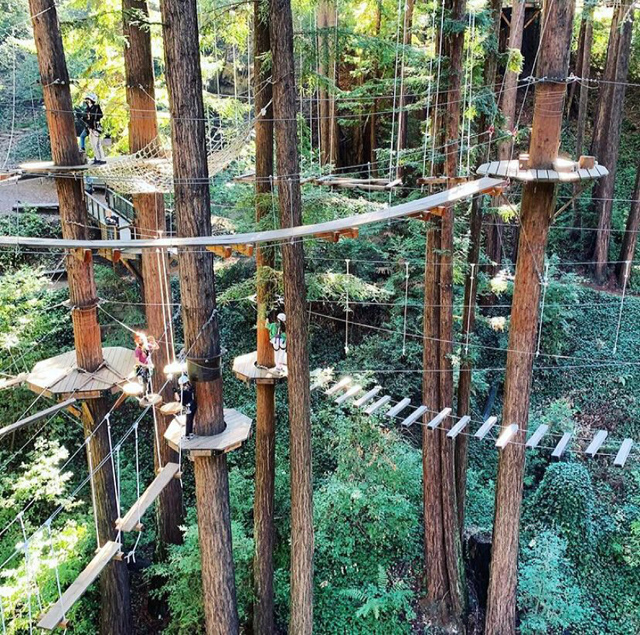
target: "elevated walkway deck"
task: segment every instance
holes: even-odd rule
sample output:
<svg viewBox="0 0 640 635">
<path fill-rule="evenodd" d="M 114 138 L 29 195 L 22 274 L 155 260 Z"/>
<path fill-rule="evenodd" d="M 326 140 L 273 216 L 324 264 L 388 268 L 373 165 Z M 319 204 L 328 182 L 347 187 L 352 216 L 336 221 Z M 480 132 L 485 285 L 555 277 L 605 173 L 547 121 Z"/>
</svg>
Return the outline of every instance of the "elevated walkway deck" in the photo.
<svg viewBox="0 0 640 635">
<path fill-rule="evenodd" d="M 264 369 L 256 366 L 257 352 L 254 351 L 250 353 L 236 357 L 233 363 L 233 371 L 237 378 L 248 383 L 265 384 L 273 384 L 286 379 L 288 375 L 286 367 L 281 370 L 274 368 Z"/>
</svg>

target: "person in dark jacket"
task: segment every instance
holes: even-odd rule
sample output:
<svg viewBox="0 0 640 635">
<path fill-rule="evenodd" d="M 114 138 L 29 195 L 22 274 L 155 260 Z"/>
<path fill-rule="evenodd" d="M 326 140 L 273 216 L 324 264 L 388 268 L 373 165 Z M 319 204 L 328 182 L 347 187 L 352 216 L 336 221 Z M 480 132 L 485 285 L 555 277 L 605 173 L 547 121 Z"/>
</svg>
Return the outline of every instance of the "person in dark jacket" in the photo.
<svg viewBox="0 0 640 635">
<path fill-rule="evenodd" d="M 183 407 L 186 419 L 185 432 L 185 436 L 190 437 L 193 435 L 193 428 L 194 418 L 197 410 L 197 406 L 195 396 L 195 390 L 193 386 L 186 375 L 182 374 L 178 381 L 178 388 L 175 393 L 175 399 L 181 403 Z"/>
<path fill-rule="evenodd" d="M 89 136 L 94 153 L 94 164 L 102 164 L 106 163 L 101 138 L 102 130 L 102 126 L 101 122 L 103 115 L 101 108 L 98 102 L 98 96 L 94 93 L 88 93 L 84 100 L 86 109 L 82 119 L 88 131 Z M 82 135 L 81 137 L 81 148 L 82 146 Z"/>
</svg>

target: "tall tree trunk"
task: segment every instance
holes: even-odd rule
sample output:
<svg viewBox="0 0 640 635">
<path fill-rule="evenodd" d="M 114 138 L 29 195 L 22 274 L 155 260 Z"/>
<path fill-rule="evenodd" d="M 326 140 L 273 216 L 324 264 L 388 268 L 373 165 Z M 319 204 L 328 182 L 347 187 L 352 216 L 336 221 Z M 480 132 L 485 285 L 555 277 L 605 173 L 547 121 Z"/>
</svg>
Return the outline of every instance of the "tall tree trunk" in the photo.
<svg viewBox="0 0 640 635">
<path fill-rule="evenodd" d="M 155 91 L 150 31 L 143 23 L 144 18 L 148 18 L 147 0 L 122 0 L 123 20 L 123 31 L 126 41 L 124 52 L 127 103 L 130 111 L 129 132 L 130 153 L 138 152 L 157 138 L 158 130 L 155 108 Z M 171 360 L 174 354 L 169 327 L 164 317 L 167 313 L 171 319 L 172 310 L 167 258 L 166 254 L 142 249 L 141 261 L 146 320 L 149 334 L 156 338 L 159 346 L 153 357 L 156 373 L 154 389 L 162 395 L 164 401 L 172 400 L 172 387 L 169 383 L 160 391 L 163 382 L 161 371 Z M 166 544 L 179 544 L 183 538 L 180 529 L 183 511 L 181 485 L 175 478 L 161 493 L 158 499 L 156 511 L 159 557 L 164 557 Z M 158 237 L 166 230 L 164 200 L 162 194 L 135 194 L 133 198 L 138 233 L 144 238 Z M 178 462 L 178 454 L 165 442 L 164 435 L 170 420 L 154 410 L 155 429 L 158 439 L 154 446 L 154 458 L 156 471 L 169 462 Z"/>
<path fill-rule="evenodd" d="M 377 117 L 378 99 L 374 97 L 372 103 L 368 124 L 366 130 L 368 138 L 369 155 L 368 160 L 370 164 L 370 172 L 372 177 L 377 176 L 378 172 L 376 151 L 378 146 L 377 137 Z M 376 12 L 375 17 L 374 36 L 378 39 L 381 29 L 382 11 L 381 2 L 377 1 L 375 10 Z M 374 81 L 379 79 L 379 67 L 377 57 L 374 56 L 372 63 L 372 72 L 371 76 Z"/>
<path fill-rule="evenodd" d="M 465 279 L 464 302 L 462 322 L 462 339 L 469 337 L 474 332 L 477 295 L 477 286 L 483 218 L 482 197 L 476 197 L 472 202 L 470 221 L 470 244 L 467 256 L 468 271 Z M 465 509 L 468 439 L 465 435 L 459 435 L 456 439 L 455 451 L 456 495 L 459 528 L 462 535 L 464 528 L 464 513 Z M 491 0 L 491 18 L 493 26 L 492 38 L 485 58 L 483 78 L 486 89 L 492 93 L 496 78 L 499 29 L 502 6 L 502 0 Z M 472 380 L 472 361 L 466 352 L 461 362 L 458 388 L 457 411 L 458 418 L 470 414 L 470 407 Z M 489 124 L 487 115 L 482 113 L 478 121 L 478 129 L 485 135 Z M 489 145 L 485 143 L 478 159 L 479 164 L 489 160 Z M 485 140 L 483 135 L 478 140 L 480 144 Z"/>
<path fill-rule="evenodd" d="M 54 164 L 72 166 L 80 164 L 79 149 L 77 145 L 68 73 L 55 3 L 51 0 L 31 0 L 29 2 Z M 70 253 L 66 260 L 77 365 L 88 372 L 95 372 L 103 362 L 100 328 L 97 317 L 97 296 L 92 262 Z M 108 424 L 102 422 L 109 409 L 106 398 L 89 400 L 83 408 L 83 422 L 85 438 L 90 437 L 87 447 L 89 463 L 95 470 L 92 484 L 94 491 L 99 544 L 116 538 L 115 522 L 118 516 L 113 475 L 108 459 L 101 468 L 95 468 L 109 456 Z M 105 635 L 131 633 L 132 627 L 128 571 L 123 561 L 113 561 L 106 568 L 100 577 L 101 603 L 100 632 Z M 67 239 L 88 239 L 88 221 L 82 179 L 57 178 L 56 183 L 63 236 Z"/>
<path fill-rule="evenodd" d="M 253 621 L 254 634 L 268 635 L 274 632 L 274 600 L 273 577 L 275 454 L 275 384 L 257 384 L 255 499 L 254 504 L 254 589 L 255 595 Z M 254 59 L 255 109 L 257 113 L 265 112 L 264 118 L 256 121 L 256 181 L 255 185 L 256 203 L 256 219 L 258 223 L 270 213 L 272 204 L 271 179 L 273 175 L 273 124 L 272 89 L 268 69 L 263 68 L 265 55 L 271 52 L 269 24 L 265 16 L 262 2 L 255 2 L 254 7 Z M 256 248 L 257 288 L 257 363 L 267 367 L 273 367 L 275 360 L 265 321 L 274 295 L 274 285 L 267 276 L 268 268 L 273 269 L 275 265 L 275 247 L 265 245 Z M 263 91 L 257 88 L 264 84 Z"/>
<path fill-rule="evenodd" d="M 519 73 L 512 71 L 507 66 L 503 81 L 500 109 L 504 118 L 504 129 L 512 134 L 516 125 L 516 114 Z M 492 214 L 486 227 L 485 234 L 485 249 L 488 259 L 497 264 L 489 269 L 495 275 L 502 258 L 502 230 L 500 217 L 496 214 Z M 526 0 L 513 0 L 508 45 L 508 50 L 520 52 L 522 47 Z M 510 137 L 498 142 L 498 160 L 502 161 L 511 159 L 514 142 L 514 138 Z"/>
<path fill-rule="evenodd" d="M 332 164 L 336 166 L 338 157 L 338 134 L 336 118 L 336 105 L 332 86 L 337 84 L 336 68 L 337 40 L 336 32 L 337 24 L 337 10 L 334 0 L 320 0 L 318 7 L 318 27 L 321 31 L 319 38 L 319 74 L 330 88 L 322 87 L 319 92 L 320 106 L 320 153 L 322 165 Z"/>
<path fill-rule="evenodd" d="M 626 223 L 626 230 L 624 235 L 616 268 L 616 274 L 619 287 L 624 285 L 627 266 L 626 263 L 633 261 L 636 247 L 638 232 L 640 229 L 640 164 L 637 169 L 636 179 L 633 196 L 633 200 Z"/>
<path fill-rule="evenodd" d="M 291 477 L 291 614 L 289 631 L 298 635 L 311 634 L 313 627 L 313 552 L 314 548 L 310 400 L 308 344 L 308 328 L 306 310 L 306 289 L 304 273 L 304 251 L 301 241 L 282 244 L 284 299 L 287 321 L 287 350 Z M 296 120 L 296 97 L 294 68 L 292 15 L 290 0 L 270 0 L 270 27 L 273 67 L 273 105 L 275 125 L 276 157 L 278 180 L 280 223 L 283 228 L 302 225 L 302 203 L 300 186 Z"/>
<path fill-rule="evenodd" d="M 548 232 L 555 208 L 556 198 L 555 183 L 533 182 L 524 185 L 521 209 L 521 240 L 516 269 L 505 379 L 503 427 L 515 423 L 520 427 L 516 436 L 500 453 L 496 490 L 491 564 L 486 625 L 486 632 L 504 635 L 515 633 L 517 573 L 520 516 L 525 458 L 524 445 L 528 423 L 532 369 L 535 351 L 541 283 L 540 273 L 543 269 Z M 564 82 L 538 83 L 530 145 L 530 164 L 537 169 L 551 169 L 558 152 L 566 87 Z M 547 25 L 542 38 L 537 70 L 540 77 L 567 78 L 575 0 L 559 3 L 552 0 L 545 0 L 543 7 L 543 23 Z"/>
<path fill-rule="evenodd" d="M 178 236 L 185 237 L 212 235 L 211 216 L 196 0 L 162 0 L 161 5 L 171 123 L 176 218 Z M 223 387 L 219 366 L 221 352 L 216 304 L 216 295 L 212 253 L 191 247 L 179 253 L 179 267 L 185 346 L 190 377 L 195 380 L 197 408 L 194 424 L 194 432 L 202 437 L 220 434 L 225 428 L 223 412 Z M 194 465 L 206 632 L 210 634 L 236 634 L 239 629 L 232 551 L 227 462 L 226 455 L 194 456 Z"/>
<path fill-rule="evenodd" d="M 398 103 L 398 124 L 396 148 L 398 157 L 407 148 L 408 134 L 408 113 L 406 109 L 408 104 L 407 89 L 405 82 L 405 76 L 407 52 L 411 45 L 413 22 L 414 0 L 406 0 L 404 9 L 403 20 L 403 34 L 402 43 L 404 51 L 400 54 L 402 57 L 399 98 Z M 403 174 L 403 169 L 399 166 L 395 177 L 400 178 Z"/>
<path fill-rule="evenodd" d="M 423 434 L 423 474 L 425 529 L 425 557 L 427 584 L 427 599 L 433 607 L 438 607 L 439 619 L 444 623 L 455 623 L 460 620 L 465 605 L 461 545 L 458 523 L 454 451 L 456 447 L 446 437 L 446 430 L 425 430 Z M 448 207 L 428 231 L 425 276 L 425 309 L 424 332 L 425 337 L 423 391 L 423 403 L 442 409 L 453 405 L 453 376 L 451 362 L 453 335 L 453 207 Z M 464 31 L 447 35 L 445 43 L 445 52 L 449 60 L 445 128 L 446 143 L 445 158 L 445 175 L 453 177 L 457 174 L 460 118 L 460 84 L 464 46 Z M 453 21 L 463 20 L 466 0 L 448 0 L 446 7 Z M 446 419 L 443 428 L 449 428 L 451 420 Z"/>
<path fill-rule="evenodd" d="M 595 280 L 602 281 L 606 275 L 611 228 L 611 217 L 624 105 L 624 99 L 628 74 L 633 26 L 634 10 L 630 1 L 626 0 L 616 8 L 612 23 L 604 79 L 604 84 L 599 97 L 599 106 L 594 124 L 594 135 L 592 143 L 592 154 L 609 169 L 609 175 L 596 182 L 592 193 L 594 204 L 598 217 L 598 224 L 593 255 Z"/>
<path fill-rule="evenodd" d="M 576 134 L 576 152 L 578 158 L 583 152 L 587 118 L 589 90 L 588 84 L 590 76 L 592 47 L 593 43 L 593 19 L 594 7 L 590 5 L 583 9 L 583 41 L 581 51 L 580 67 L 578 71 L 578 76 L 583 78 L 580 84 L 578 115 Z M 573 239 L 577 239 L 580 234 L 582 219 L 579 205 L 573 202 L 574 216 L 573 229 L 571 233 Z M 574 196 L 578 196 L 578 185 L 574 185 Z M 570 87 L 575 90 L 575 83 Z"/>
</svg>

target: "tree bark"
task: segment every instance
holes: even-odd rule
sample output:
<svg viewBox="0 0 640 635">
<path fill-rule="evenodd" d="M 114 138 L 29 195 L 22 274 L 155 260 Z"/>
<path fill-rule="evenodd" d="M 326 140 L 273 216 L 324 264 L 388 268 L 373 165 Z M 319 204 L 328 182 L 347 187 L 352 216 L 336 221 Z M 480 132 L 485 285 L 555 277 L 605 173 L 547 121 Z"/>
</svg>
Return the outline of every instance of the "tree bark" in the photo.
<svg viewBox="0 0 640 635">
<path fill-rule="evenodd" d="M 254 589 L 255 595 L 253 621 L 254 634 L 269 635 L 275 631 L 274 616 L 273 562 L 274 528 L 275 448 L 275 384 L 257 384 L 255 500 L 254 498 Z M 256 148 L 256 219 L 258 223 L 270 213 L 272 204 L 271 179 L 273 175 L 273 123 L 272 92 L 268 69 L 263 68 L 264 56 L 271 52 L 269 25 L 263 13 L 261 3 L 254 3 L 254 61 L 255 109 L 258 114 L 265 110 L 264 118 L 257 120 L 255 144 Z M 275 265 L 274 247 L 261 245 L 256 248 L 257 290 L 257 363 L 267 367 L 273 367 L 275 360 L 266 324 L 269 308 L 273 301 L 274 286 L 266 276 L 267 268 L 273 269 Z M 264 84 L 263 90 L 257 89 Z"/>
<path fill-rule="evenodd" d="M 147 0 L 122 0 L 123 20 L 123 31 L 126 41 L 124 52 L 127 103 L 130 111 L 129 130 L 129 148 L 131 153 L 138 152 L 157 138 L 158 132 L 155 105 L 155 90 L 150 30 L 140 22 L 143 16 L 148 18 Z M 142 250 L 141 265 L 143 284 L 143 293 L 148 334 L 154 336 L 160 347 L 152 356 L 155 367 L 154 388 L 163 398 L 164 402 L 172 400 L 172 387 L 169 383 L 160 391 L 163 380 L 162 370 L 174 357 L 173 344 L 165 314 L 171 319 L 172 309 L 167 257 L 162 251 Z M 175 478 L 160 494 L 156 508 L 156 522 L 158 534 L 158 555 L 163 560 L 166 544 L 178 544 L 183 540 L 180 528 L 183 516 L 182 491 L 179 481 Z M 163 194 L 134 194 L 133 202 L 139 236 L 144 238 L 159 237 L 166 229 L 164 201 Z M 178 462 L 178 455 L 163 438 L 170 420 L 154 410 L 154 426 L 158 439 L 154 446 L 154 462 L 156 471 L 169 462 Z"/>
<path fill-rule="evenodd" d="M 632 204 L 628 215 L 625 234 L 624 234 L 617 265 L 616 266 L 616 274 L 619 287 L 624 285 L 626 272 L 626 263 L 633 261 L 636 247 L 638 232 L 640 229 L 640 164 L 637 171 Z"/>
<path fill-rule="evenodd" d="M 375 178 L 378 173 L 376 150 L 378 146 L 377 137 L 377 118 L 378 98 L 373 97 L 369 119 L 365 131 L 368 141 L 368 148 L 369 152 L 368 161 L 370 165 L 370 175 Z M 377 1 L 375 8 L 375 16 L 374 37 L 379 37 L 381 29 L 382 11 L 381 2 Z M 371 75 L 373 80 L 378 80 L 379 76 L 379 67 L 377 58 L 372 59 L 372 71 Z"/>
<path fill-rule="evenodd" d="M 311 434 L 308 344 L 308 329 L 306 311 L 306 288 L 304 274 L 304 250 L 301 242 L 282 244 L 284 299 L 287 321 L 287 350 L 291 476 L 291 613 L 289 631 L 298 635 L 311 634 L 313 627 L 313 553 L 314 543 L 313 520 Z M 278 178 L 280 221 L 282 227 L 290 227 L 302 224 L 302 205 L 300 185 L 296 122 L 296 98 L 293 47 L 293 32 L 290 0 L 270 0 L 270 27 L 273 67 L 273 105 L 275 124 L 276 158 Z"/>
<path fill-rule="evenodd" d="M 475 325 L 475 313 L 477 297 L 477 284 L 483 221 L 482 197 L 476 197 L 472 203 L 470 219 L 470 244 L 467 256 L 468 271 L 465 280 L 464 301 L 461 336 L 464 340 L 473 333 Z M 468 436 L 460 435 L 456 439 L 455 452 L 456 496 L 459 528 L 462 535 L 464 529 L 464 523 L 468 445 Z M 497 51 L 502 5 L 502 0 L 492 0 L 490 8 L 493 27 L 492 36 L 495 48 L 487 50 L 484 66 L 483 82 L 487 89 L 493 92 L 497 71 Z M 472 361 L 466 352 L 462 359 L 458 387 L 457 412 L 458 418 L 470 414 L 470 407 L 472 380 Z M 489 123 L 487 115 L 483 113 L 479 118 L 478 129 L 482 132 L 486 131 Z M 489 160 L 489 146 L 484 144 L 478 160 L 481 164 Z M 478 140 L 481 144 L 486 139 L 482 135 Z"/>
<path fill-rule="evenodd" d="M 337 12 L 335 2 L 331 0 L 320 0 L 318 7 L 318 27 L 321 31 L 319 37 L 319 73 L 329 87 L 337 84 L 336 70 L 337 38 L 336 34 L 337 20 Z M 336 166 L 338 157 L 338 133 L 336 119 L 336 105 L 333 93 L 333 88 L 322 87 L 319 92 L 320 106 L 320 156 L 322 165 L 332 164 Z"/>
<path fill-rule="evenodd" d="M 598 218 L 598 224 L 593 254 L 594 276 L 597 281 L 602 281 L 606 276 L 611 229 L 611 217 L 623 114 L 626 83 L 628 76 L 634 13 L 631 2 L 626 0 L 616 8 L 612 23 L 604 79 L 604 83 L 599 98 L 599 106 L 594 124 L 594 135 L 592 143 L 592 153 L 600 163 L 609 169 L 609 175 L 596 181 L 592 194 L 595 208 Z"/>
<path fill-rule="evenodd" d="M 165 47 L 166 75 L 170 106 L 176 219 L 178 237 L 211 236 L 211 215 L 200 58 L 196 0 L 162 0 L 161 7 Z M 193 431 L 200 436 L 213 436 L 225 430 L 221 372 L 215 368 L 221 354 L 212 253 L 205 250 L 185 249 L 179 253 L 179 267 L 185 346 L 190 377 L 194 380 L 197 405 Z M 226 455 L 194 456 L 194 465 L 206 632 L 210 634 L 236 634 L 239 629 L 232 551 L 227 462 Z M 205 374 L 204 381 L 195 381 L 200 373 Z"/>
<path fill-rule="evenodd" d="M 424 427 L 423 438 L 423 472 L 425 531 L 425 553 L 428 601 L 434 607 L 438 607 L 438 618 L 445 624 L 454 624 L 460 621 L 465 605 L 461 546 L 456 497 L 454 446 L 445 436 L 452 421 L 448 418 L 443 423 L 443 429 L 432 431 Z M 432 408 L 440 410 L 453 404 L 453 377 L 451 361 L 453 346 L 453 236 L 454 215 L 453 207 L 448 207 L 428 231 L 425 276 L 425 297 L 423 402 Z M 464 46 L 464 31 L 447 35 L 445 42 L 445 52 L 449 60 L 448 101 L 445 119 L 445 176 L 457 175 L 459 145 L 460 107 L 460 84 Z M 448 0 L 447 7 L 452 20 L 463 20 L 466 0 Z"/>
<path fill-rule="evenodd" d="M 51 142 L 52 156 L 55 165 L 72 166 L 81 164 L 76 137 L 68 73 L 55 3 L 51 0 L 30 0 L 29 5 L 32 19 L 37 56 Z M 88 373 L 95 372 L 103 362 L 100 328 L 97 317 L 97 297 L 92 260 L 69 253 L 66 260 L 77 365 Z M 98 545 L 116 538 L 115 522 L 118 517 L 113 473 L 108 460 L 100 469 L 96 468 L 109 454 L 108 422 L 102 422 L 108 410 L 107 398 L 97 398 L 83 404 L 83 424 L 87 446 L 89 464 L 95 471 L 92 481 L 95 498 L 95 511 L 98 528 Z M 112 561 L 100 576 L 101 603 L 100 632 L 104 635 L 131 633 L 132 628 L 129 581 L 126 564 L 121 561 Z M 57 178 L 56 182 L 63 238 L 87 240 L 88 236 L 88 221 L 82 179 Z"/>
<path fill-rule="evenodd" d="M 407 148 L 408 136 L 408 113 L 406 109 L 408 104 L 407 89 L 404 79 L 405 69 L 404 61 L 401 66 L 400 89 L 398 104 L 398 125 L 396 149 L 398 157 Z M 406 0 L 403 17 L 403 35 L 402 42 L 404 50 L 402 59 L 406 60 L 406 51 L 410 48 L 412 35 L 414 4 L 414 0 Z M 397 171 L 396 178 L 401 178 L 403 175 L 403 170 L 400 165 Z"/>
<path fill-rule="evenodd" d="M 524 185 L 521 212 L 520 246 L 516 269 L 505 379 L 503 426 L 518 423 L 519 429 L 514 439 L 500 452 L 496 491 L 491 566 L 486 624 L 486 632 L 506 635 L 516 633 L 516 602 L 519 529 L 525 459 L 524 444 L 528 423 L 532 370 L 536 341 L 541 282 L 548 232 L 555 208 L 556 190 L 554 183 L 532 182 Z M 537 84 L 533 123 L 530 144 L 530 164 L 537 169 L 550 169 L 558 153 L 566 87 L 564 82 Z M 537 70 L 540 77 L 563 78 L 567 76 L 575 0 L 561 3 L 545 0 L 543 7 L 543 21 L 547 26 L 543 33 Z"/>
</svg>

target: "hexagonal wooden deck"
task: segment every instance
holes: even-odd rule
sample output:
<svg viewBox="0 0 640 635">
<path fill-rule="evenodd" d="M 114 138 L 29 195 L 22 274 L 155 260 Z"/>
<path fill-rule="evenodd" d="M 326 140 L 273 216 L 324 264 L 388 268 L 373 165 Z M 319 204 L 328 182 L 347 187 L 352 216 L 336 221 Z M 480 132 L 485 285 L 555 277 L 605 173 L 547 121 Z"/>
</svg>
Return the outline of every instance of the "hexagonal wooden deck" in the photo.
<svg viewBox="0 0 640 635">
<path fill-rule="evenodd" d="M 236 357 L 233 363 L 233 371 L 237 378 L 248 383 L 267 384 L 274 384 L 287 378 L 287 371 L 286 367 L 279 371 L 274 368 L 266 369 L 260 368 L 256 366 L 257 352 L 254 351 L 250 353 Z"/>
</svg>

